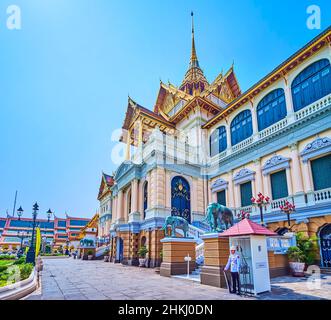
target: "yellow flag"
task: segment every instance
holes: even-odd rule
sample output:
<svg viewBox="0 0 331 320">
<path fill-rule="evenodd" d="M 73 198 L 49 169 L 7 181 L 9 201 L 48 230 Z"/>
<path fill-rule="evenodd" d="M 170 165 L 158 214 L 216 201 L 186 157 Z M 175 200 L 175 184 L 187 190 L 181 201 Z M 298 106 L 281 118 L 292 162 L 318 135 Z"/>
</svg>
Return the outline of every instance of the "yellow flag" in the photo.
<svg viewBox="0 0 331 320">
<path fill-rule="evenodd" d="M 37 258 L 40 251 L 41 241 L 41 235 L 40 228 L 37 228 L 36 231 L 36 241 L 35 256 Z"/>
</svg>

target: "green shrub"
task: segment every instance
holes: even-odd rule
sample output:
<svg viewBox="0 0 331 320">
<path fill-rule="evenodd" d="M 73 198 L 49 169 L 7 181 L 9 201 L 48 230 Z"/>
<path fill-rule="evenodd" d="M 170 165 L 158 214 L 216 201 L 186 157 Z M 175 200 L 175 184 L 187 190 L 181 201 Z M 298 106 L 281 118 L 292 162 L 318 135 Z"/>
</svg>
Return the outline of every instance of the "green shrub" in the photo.
<svg viewBox="0 0 331 320">
<path fill-rule="evenodd" d="M 19 265 L 25 263 L 26 261 L 26 260 L 25 256 L 23 256 L 21 257 L 14 262 L 15 265 Z"/>
<path fill-rule="evenodd" d="M 4 272 L 7 268 L 9 266 L 5 265 L 0 265 L 0 273 Z"/>
<path fill-rule="evenodd" d="M 145 258 L 147 253 L 148 253 L 148 248 L 147 250 L 146 246 L 141 246 L 139 250 L 138 249 L 138 254 L 140 258 Z"/>
<path fill-rule="evenodd" d="M 318 251 L 318 239 L 316 236 L 310 237 L 306 237 L 302 232 L 298 232 L 296 235 L 297 246 L 301 251 L 303 253 L 304 259 L 303 263 L 304 262 L 309 265 L 310 265 L 314 264 L 317 251 Z"/>
<path fill-rule="evenodd" d="M 289 260 L 293 262 L 305 262 L 305 256 L 301 249 L 300 248 L 296 246 L 291 246 L 293 247 L 289 247 L 287 252 L 288 254 Z"/>
<path fill-rule="evenodd" d="M 32 263 L 27 263 L 19 265 L 20 272 L 21 276 L 21 280 L 27 279 L 30 275 L 32 271 L 34 266 L 33 265 Z"/>
<path fill-rule="evenodd" d="M 87 255 L 93 255 L 94 254 L 93 250 L 88 250 L 87 253 Z"/>
<path fill-rule="evenodd" d="M 0 255 L 0 260 L 14 260 L 16 258 L 15 255 L 12 255 L 6 254 L 4 255 Z"/>
</svg>

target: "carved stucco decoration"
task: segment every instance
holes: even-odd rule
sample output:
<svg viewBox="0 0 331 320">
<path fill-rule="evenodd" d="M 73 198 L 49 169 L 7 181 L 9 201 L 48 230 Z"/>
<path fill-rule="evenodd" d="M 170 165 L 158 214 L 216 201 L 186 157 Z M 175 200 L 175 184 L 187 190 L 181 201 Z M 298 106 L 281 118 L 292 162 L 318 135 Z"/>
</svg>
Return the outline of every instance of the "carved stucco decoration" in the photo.
<svg viewBox="0 0 331 320">
<path fill-rule="evenodd" d="M 249 181 L 254 180 L 255 172 L 247 168 L 244 168 L 242 169 L 234 175 L 233 180 L 235 183 L 236 184 L 240 184 Z"/>
<path fill-rule="evenodd" d="M 327 153 L 331 151 L 331 139 L 328 137 L 319 138 L 321 137 L 318 138 L 312 142 L 307 144 L 304 149 L 300 154 L 303 162 L 307 162 L 310 159 Z"/>
<path fill-rule="evenodd" d="M 280 169 L 285 169 L 290 167 L 290 160 L 292 159 L 283 156 L 281 155 L 275 155 L 268 160 L 267 160 L 262 169 L 263 174 L 266 175 L 270 174 L 272 172 L 276 171 Z"/>
</svg>

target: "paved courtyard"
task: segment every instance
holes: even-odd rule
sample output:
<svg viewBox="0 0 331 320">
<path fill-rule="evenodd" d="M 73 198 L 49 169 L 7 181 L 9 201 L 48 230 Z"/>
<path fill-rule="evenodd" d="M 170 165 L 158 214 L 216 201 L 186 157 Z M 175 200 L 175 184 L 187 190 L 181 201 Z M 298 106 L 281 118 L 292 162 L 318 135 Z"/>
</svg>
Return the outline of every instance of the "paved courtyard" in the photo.
<svg viewBox="0 0 331 320">
<path fill-rule="evenodd" d="M 33 300 L 97 300 L 101 299 L 124 300 L 133 300 L 138 299 L 153 300 L 218 300 L 251 299 L 256 298 L 246 298 L 231 294 L 227 290 L 203 285 L 196 282 L 173 278 L 162 277 L 152 269 L 132 267 L 119 264 L 106 263 L 102 261 L 89 261 L 75 260 L 71 258 L 63 258 L 61 259 L 44 259 L 44 269 L 41 276 L 41 288 L 26 299 Z M 258 299 L 331 299 L 331 276 L 323 276 L 320 290 L 311 290 L 306 286 L 306 280 L 289 277 L 277 278 L 273 280 L 272 293 L 262 294 Z"/>
</svg>

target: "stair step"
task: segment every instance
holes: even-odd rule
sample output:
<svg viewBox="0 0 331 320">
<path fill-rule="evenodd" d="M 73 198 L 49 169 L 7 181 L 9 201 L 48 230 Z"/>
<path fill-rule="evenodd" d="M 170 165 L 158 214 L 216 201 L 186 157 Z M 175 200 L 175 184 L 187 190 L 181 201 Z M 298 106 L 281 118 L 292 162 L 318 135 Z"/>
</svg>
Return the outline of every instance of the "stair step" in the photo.
<svg viewBox="0 0 331 320">
<path fill-rule="evenodd" d="M 322 274 L 331 274 L 331 268 L 322 268 L 320 269 Z"/>
</svg>

